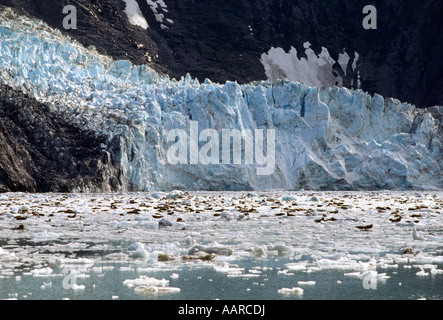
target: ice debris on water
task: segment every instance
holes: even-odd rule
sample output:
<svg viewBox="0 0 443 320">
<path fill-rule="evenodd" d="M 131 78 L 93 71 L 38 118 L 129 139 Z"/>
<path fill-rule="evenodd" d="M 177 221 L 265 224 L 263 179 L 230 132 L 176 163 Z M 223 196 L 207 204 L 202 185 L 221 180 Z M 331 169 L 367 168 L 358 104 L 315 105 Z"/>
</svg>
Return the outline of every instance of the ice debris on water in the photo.
<svg viewBox="0 0 443 320">
<path fill-rule="evenodd" d="M 49 282 L 68 275 L 81 279 L 78 285 L 91 288 L 95 279 L 116 274 L 121 277 L 120 287 L 131 287 L 138 294 L 145 295 L 180 292 L 179 288 L 170 288 L 168 284 L 182 278 L 182 268 L 208 268 L 223 277 L 245 279 L 257 279 L 257 286 L 272 272 L 291 284 L 277 292 L 278 287 L 272 286 L 275 295 L 289 294 L 288 298 L 298 298 L 298 289 L 319 290 L 317 274 L 332 273 L 341 275 L 342 287 L 355 280 L 371 287 L 388 280 L 398 284 L 399 273 L 411 273 L 416 281 L 439 281 L 442 274 L 443 256 L 439 255 L 441 232 L 441 192 L 422 192 L 422 198 L 417 198 L 409 191 L 359 192 L 275 192 L 271 191 L 249 196 L 244 192 L 188 192 L 175 199 L 155 198 L 149 193 L 123 194 L 79 194 L 74 198 L 52 193 L 39 200 L 28 194 L 13 194 L 17 212 L 3 219 L 0 231 L 3 239 L 8 239 L 0 248 L 0 280 L 9 279 L 24 285 L 31 278 L 37 288 L 50 290 Z M 25 230 L 13 230 L 17 223 L 13 217 L 23 205 L 44 212 L 44 217 L 29 214 Z M 32 246 L 21 246 L 22 239 L 30 240 L 32 234 L 55 229 L 62 234 L 59 241 L 33 241 Z M 172 222 L 179 217 L 187 221 L 187 228 L 144 228 L 142 223 L 159 222 L 159 214 Z M 64 207 L 86 213 L 81 220 L 69 219 L 60 212 Z M 248 220 L 224 220 L 219 213 L 226 212 L 236 216 L 248 211 Z M 412 222 L 428 240 L 418 242 L 411 236 Z M 392 223 L 390 216 L 400 213 L 407 224 Z M 373 223 L 374 228 L 363 233 L 354 226 Z M 274 260 L 282 264 L 271 270 L 262 264 Z M 9 211 L 9 202 L 0 202 L 0 212 Z M 135 215 L 127 212 L 139 203 L 141 212 Z M 284 195 L 294 195 L 296 202 L 281 200 Z M 192 199 L 192 208 L 182 203 Z M 131 223 L 126 229 L 121 227 L 122 222 Z M 309 201 L 314 194 L 320 201 Z M 314 221 L 320 217 L 325 220 L 320 224 Z M 111 204 L 116 204 L 116 208 L 111 210 Z M 245 261 L 252 264 L 245 268 Z M 164 210 L 166 204 L 171 210 Z M 290 216 L 281 213 L 291 212 Z"/>
</svg>

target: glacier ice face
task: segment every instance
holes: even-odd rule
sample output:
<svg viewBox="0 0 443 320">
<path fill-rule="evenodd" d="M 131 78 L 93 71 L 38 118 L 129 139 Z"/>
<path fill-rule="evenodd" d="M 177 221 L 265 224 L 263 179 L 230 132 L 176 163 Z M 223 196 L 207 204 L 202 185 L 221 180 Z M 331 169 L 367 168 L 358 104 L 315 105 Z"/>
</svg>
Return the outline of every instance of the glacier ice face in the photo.
<svg viewBox="0 0 443 320">
<path fill-rule="evenodd" d="M 207 80 L 202 83 L 188 76 L 178 80 L 159 75 L 147 66 L 136 66 L 127 61 L 114 61 L 97 53 L 93 48 L 85 48 L 39 21 L 17 16 L 9 8 L 0 12 L 0 76 L 1 82 L 35 97 L 63 115 L 68 120 L 110 137 L 106 147 L 113 152 L 113 160 L 121 165 L 125 181 L 124 190 L 138 190 L 209 189 L 213 190 L 312 189 L 366 189 L 443 188 L 441 117 L 434 116 L 443 113 L 443 107 L 436 107 L 432 110 L 420 110 L 411 105 L 377 95 L 371 96 L 361 91 L 335 87 L 312 87 L 299 82 L 281 81 L 274 82 L 264 81 L 240 85 L 234 82 L 219 84 Z M 199 134 L 204 129 L 275 130 L 275 169 L 271 175 L 257 175 L 258 164 L 193 164 L 172 164 L 168 162 L 167 153 L 172 144 L 167 138 L 168 132 L 175 129 L 189 130 L 191 120 L 199 123 Z M 199 148 L 206 142 L 200 140 Z"/>
</svg>

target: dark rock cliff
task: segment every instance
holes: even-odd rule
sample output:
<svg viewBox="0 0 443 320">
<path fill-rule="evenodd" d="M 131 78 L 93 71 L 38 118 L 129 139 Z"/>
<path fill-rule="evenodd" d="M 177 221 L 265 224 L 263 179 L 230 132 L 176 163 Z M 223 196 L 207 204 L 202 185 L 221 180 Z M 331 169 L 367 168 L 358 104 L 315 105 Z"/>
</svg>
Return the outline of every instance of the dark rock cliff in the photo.
<svg viewBox="0 0 443 320">
<path fill-rule="evenodd" d="M 0 85 L 0 191 L 55 192 L 88 191 L 108 191 L 117 190 L 121 186 L 119 166 L 114 166 L 111 154 L 102 147 L 108 144 L 107 138 L 69 123 L 59 114 L 53 111 L 46 105 L 39 103 L 34 99 L 4 85 Z"/>
</svg>

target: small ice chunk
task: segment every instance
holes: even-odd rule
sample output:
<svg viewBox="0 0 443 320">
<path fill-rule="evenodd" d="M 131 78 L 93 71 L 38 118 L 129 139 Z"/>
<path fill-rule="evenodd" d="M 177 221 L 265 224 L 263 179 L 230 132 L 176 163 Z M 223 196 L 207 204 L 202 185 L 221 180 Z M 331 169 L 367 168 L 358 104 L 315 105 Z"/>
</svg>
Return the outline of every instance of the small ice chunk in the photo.
<svg viewBox="0 0 443 320">
<path fill-rule="evenodd" d="M 120 272 L 131 272 L 134 270 L 132 269 L 134 268 L 130 267 L 121 266 L 119 269 Z"/>
<path fill-rule="evenodd" d="M 303 295 L 304 290 L 302 288 L 296 287 L 292 287 L 294 288 L 282 288 L 278 290 L 278 293 L 284 295 L 295 295 L 299 296 Z"/>
<path fill-rule="evenodd" d="M 170 221 L 164 218 L 161 218 L 158 223 L 159 227 L 166 227 L 173 226 L 173 223 Z"/>
<path fill-rule="evenodd" d="M 384 269 L 393 268 L 398 268 L 398 264 L 391 264 L 385 263 L 381 265 L 380 264 L 380 268 Z"/>
<path fill-rule="evenodd" d="M 0 261 L 5 262 L 10 262 L 17 261 L 18 259 L 18 257 L 16 257 L 15 253 L 10 253 L 6 250 L 5 250 L 0 247 Z"/>
<path fill-rule="evenodd" d="M 227 211 L 223 211 L 221 214 L 220 218 L 229 221 L 233 219 L 233 215 L 232 213 Z"/>
<path fill-rule="evenodd" d="M 142 221 L 138 223 L 138 227 L 139 226 L 145 229 L 150 230 L 154 230 L 158 229 L 160 225 L 159 226 L 159 221 L 155 221 L 157 220 L 153 221 Z"/>
<path fill-rule="evenodd" d="M 188 245 L 193 245 L 195 244 L 195 240 L 193 239 L 191 235 L 188 235 L 185 239 L 185 243 Z"/>
<path fill-rule="evenodd" d="M 263 246 L 258 246 L 254 247 L 254 248 L 251 252 L 252 255 L 256 257 L 262 257 L 267 255 L 268 251 L 266 246 L 262 245 Z"/>
<path fill-rule="evenodd" d="M 101 273 L 103 272 L 103 268 L 101 267 L 94 267 L 89 270 L 92 272 L 97 273 Z"/>
<path fill-rule="evenodd" d="M 314 281 L 299 281 L 296 283 L 300 286 L 306 285 L 311 286 L 316 284 L 316 282 Z"/>
<path fill-rule="evenodd" d="M 166 195 L 166 199 L 175 199 L 181 196 L 182 195 L 182 191 L 176 190 L 175 190 L 171 192 Z"/>
<path fill-rule="evenodd" d="M 94 264 L 94 260 L 92 259 L 84 258 L 80 258 L 74 259 L 67 258 L 63 259 L 57 259 L 57 265 L 80 265 L 78 264 L 83 265 Z"/>
<path fill-rule="evenodd" d="M 115 252 L 117 253 L 112 253 L 105 256 L 104 259 L 105 260 L 123 261 L 128 259 L 129 256 L 126 254 L 119 252 Z"/>
<path fill-rule="evenodd" d="M 414 224 L 413 229 L 413 239 L 416 240 L 426 240 L 426 238 L 424 236 L 420 235 L 418 231 L 415 226 Z"/>
<path fill-rule="evenodd" d="M 429 272 L 425 272 L 423 268 L 424 267 L 420 267 L 420 271 L 415 274 L 418 276 L 428 276 L 430 273 Z"/>
<path fill-rule="evenodd" d="M 154 286 L 137 286 L 139 287 L 135 287 L 134 290 L 137 294 L 147 295 L 150 294 L 157 294 L 158 292 L 158 287 Z"/>
<path fill-rule="evenodd" d="M 164 193 L 162 192 L 156 192 L 151 195 L 152 197 L 157 199 L 162 198 L 164 197 Z"/>
<path fill-rule="evenodd" d="M 38 232 L 34 234 L 31 235 L 31 240 L 36 241 L 41 241 L 54 240 L 58 238 L 63 235 L 60 233 L 51 232 L 45 231 L 41 231 L 43 232 Z"/>
<path fill-rule="evenodd" d="M 431 275 L 442 274 L 443 274 L 443 270 L 441 269 L 435 268 L 437 267 L 432 267 L 430 271 Z"/>
<path fill-rule="evenodd" d="M 44 267 L 46 268 L 36 269 L 31 270 L 31 274 L 35 277 L 46 277 L 51 275 L 53 271 L 53 269 L 49 267 Z"/>
<path fill-rule="evenodd" d="M 277 271 L 277 274 L 290 275 L 291 275 L 291 276 L 295 274 L 288 271 L 290 270 L 285 269 L 287 270 L 281 270 Z"/>
<path fill-rule="evenodd" d="M 165 287 L 169 285 L 169 280 L 164 279 L 159 279 L 142 275 L 139 278 L 135 279 L 127 279 L 123 281 L 123 285 L 124 285 L 131 288 L 141 286 L 146 286 Z"/>
<path fill-rule="evenodd" d="M 73 290 L 83 290 L 85 289 L 85 285 L 79 285 L 75 283 L 74 283 L 69 287 Z"/>
<path fill-rule="evenodd" d="M 137 225 L 139 223 L 136 221 L 120 221 L 119 223 L 118 221 L 117 228 L 131 228 Z"/>
<path fill-rule="evenodd" d="M 306 262 L 298 262 L 294 263 L 289 263 L 285 264 L 288 269 L 292 271 L 302 271 L 306 270 Z"/>
<path fill-rule="evenodd" d="M 213 253 L 219 255 L 224 255 L 228 256 L 233 255 L 234 252 L 232 248 L 221 246 L 208 246 L 196 245 L 189 249 L 188 253 L 189 255 L 193 255 L 199 251 L 203 251 L 210 254 Z"/>
<path fill-rule="evenodd" d="M 139 259 L 143 260 L 148 258 L 149 256 L 149 254 L 146 249 L 143 248 L 139 248 L 141 249 L 135 250 L 130 253 L 129 257 L 133 259 Z"/>
<path fill-rule="evenodd" d="M 181 202 L 182 205 L 193 206 L 194 204 L 194 202 L 190 199 L 188 199 Z"/>
<path fill-rule="evenodd" d="M 114 268 L 114 266 L 103 266 L 102 269 L 104 271 L 112 271 Z"/>
<path fill-rule="evenodd" d="M 291 255 L 293 252 L 292 248 L 288 246 L 281 244 L 276 244 L 272 249 L 272 250 L 277 251 L 279 257 L 282 257 Z"/>
<path fill-rule="evenodd" d="M 136 243 L 131 244 L 128 249 L 130 251 L 136 251 L 141 249 L 145 249 L 145 245 L 143 243 L 139 242 L 134 242 Z"/>
<path fill-rule="evenodd" d="M 144 286 L 139 286 L 133 289 L 137 294 L 144 295 L 149 295 L 163 293 L 178 293 L 182 290 L 181 289 L 176 287 L 164 287 L 150 286 L 146 286 L 142 285 Z"/>
<path fill-rule="evenodd" d="M 349 273 L 344 273 L 344 276 L 351 277 L 356 277 L 360 278 L 361 276 L 361 272 L 347 272 Z"/>
</svg>

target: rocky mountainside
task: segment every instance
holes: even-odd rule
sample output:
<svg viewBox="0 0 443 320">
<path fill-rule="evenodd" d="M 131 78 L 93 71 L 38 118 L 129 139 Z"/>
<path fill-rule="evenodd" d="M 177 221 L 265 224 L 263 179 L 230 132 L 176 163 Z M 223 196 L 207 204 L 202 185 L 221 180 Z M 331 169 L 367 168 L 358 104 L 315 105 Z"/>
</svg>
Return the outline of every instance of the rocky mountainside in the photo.
<svg viewBox="0 0 443 320">
<path fill-rule="evenodd" d="M 77 190 L 104 191 L 117 190 L 121 185 L 118 179 L 121 175 L 118 170 L 118 166 L 114 167 L 111 154 L 102 148 L 107 144 L 107 137 L 68 122 L 58 113 L 51 111 L 49 107 L 22 93 L 4 85 L 0 85 L 0 191 L 57 192 L 68 192 Z"/>
<path fill-rule="evenodd" d="M 342 74 L 346 87 L 357 87 L 357 71 L 362 90 L 424 107 L 443 104 L 443 64 L 440 59 L 443 48 L 443 2 L 439 0 L 415 1 L 378 0 L 369 3 L 344 0 L 303 0 L 297 1 L 275 0 L 217 0 L 205 1 L 183 0 L 22 0 L 0 0 L 0 4 L 15 7 L 20 13 L 39 18 L 77 40 L 86 46 L 93 45 L 102 53 L 118 59 L 127 59 L 136 64 L 149 64 L 157 70 L 178 79 L 188 73 L 202 81 L 206 78 L 219 82 L 229 80 L 244 83 L 267 78 L 261 59 L 263 54 L 273 48 L 281 48 L 287 52 L 294 46 L 299 58 L 306 57 L 304 45 L 308 41 L 317 56 L 325 47 L 333 60 L 337 61 L 340 53 L 346 52 L 350 57 L 347 67 L 349 72 L 357 51 L 359 56 L 356 69 L 343 75 L 342 69 L 335 72 Z M 126 3 L 137 3 L 141 14 L 149 26 L 147 29 L 131 24 L 125 11 Z M 374 5 L 377 10 L 377 30 L 365 30 L 361 24 L 366 15 L 361 12 L 366 4 Z M 78 17 L 77 29 L 63 29 L 63 7 L 68 4 L 76 6 Z"/>
</svg>

